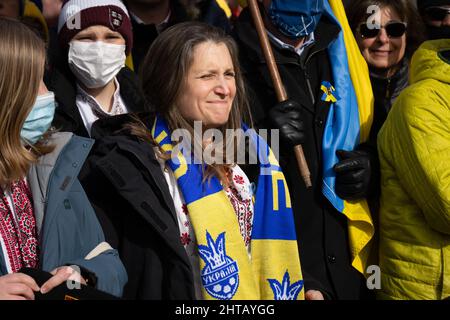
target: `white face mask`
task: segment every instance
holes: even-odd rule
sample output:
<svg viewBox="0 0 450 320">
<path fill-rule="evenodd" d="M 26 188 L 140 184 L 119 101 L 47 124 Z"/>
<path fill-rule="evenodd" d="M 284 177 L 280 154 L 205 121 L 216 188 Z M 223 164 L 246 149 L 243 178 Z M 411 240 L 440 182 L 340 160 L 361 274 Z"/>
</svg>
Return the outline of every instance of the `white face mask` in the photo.
<svg viewBox="0 0 450 320">
<path fill-rule="evenodd" d="M 111 81 L 124 66 L 126 57 L 125 52 L 126 45 L 110 44 L 100 41 L 94 42 L 72 41 L 69 45 L 70 47 L 68 57 L 69 67 L 79 81 L 80 81 L 88 88 L 99 88 L 104 86 Z"/>
</svg>

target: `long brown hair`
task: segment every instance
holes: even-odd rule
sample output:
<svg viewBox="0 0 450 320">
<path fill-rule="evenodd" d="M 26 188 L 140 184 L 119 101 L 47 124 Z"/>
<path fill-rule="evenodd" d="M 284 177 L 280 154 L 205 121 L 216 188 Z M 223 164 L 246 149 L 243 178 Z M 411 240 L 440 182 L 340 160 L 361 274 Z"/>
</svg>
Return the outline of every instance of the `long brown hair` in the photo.
<svg viewBox="0 0 450 320">
<path fill-rule="evenodd" d="M 415 51 L 424 40 L 424 25 L 416 7 L 411 0 L 352 0 L 345 8 L 349 23 L 349 24 L 356 38 L 359 25 L 367 20 L 371 14 L 367 12 L 368 7 L 372 5 L 377 5 L 381 8 L 390 7 L 398 14 L 402 21 L 407 23 L 406 40 L 406 50 L 405 54 L 408 59 L 410 59 Z"/>
<path fill-rule="evenodd" d="M 41 154 L 48 152 L 52 149 L 40 143 L 38 143 L 29 150 L 24 146 L 21 140 L 20 133 L 24 123 L 35 102 L 44 71 L 46 53 L 44 42 L 32 31 L 20 22 L 9 18 L 0 18 L 0 148 L 0 187 L 25 176 L 31 164 L 36 161 Z"/>
<path fill-rule="evenodd" d="M 191 123 L 183 118 L 176 107 L 176 102 L 179 97 L 187 76 L 190 67 L 193 62 L 193 55 L 195 47 L 208 41 L 217 44 L 225 44 L 229 51 L 234 68 L 236 85 L 236 95 L 234 99 L 228 122 L 219 128 L 224 138 L 227 129 L 240 129 L 244 120 L 250 125 L 251 124 L 244 84 L 238 59 L 238 51 L 237 46 L 233 39 L 217 28 L 200 22 L 184 22 L 176 25 L 166 30 L 154 41 L 143 62 L 140 71 L 140 78 L 142 82 L 142 87 L 147 101 L 158 114 L 165 118 L 171 131 L 178 129 L 186 129 L 194 137 L 194 129 Z M 223 164 L 209 164 L 205 176 L 215 173 L 226 184 L 225 174 L 227 168 L 232 164 L 226 164 L 225 153 L 226 143 L 223 152 Z"/>
</svg>

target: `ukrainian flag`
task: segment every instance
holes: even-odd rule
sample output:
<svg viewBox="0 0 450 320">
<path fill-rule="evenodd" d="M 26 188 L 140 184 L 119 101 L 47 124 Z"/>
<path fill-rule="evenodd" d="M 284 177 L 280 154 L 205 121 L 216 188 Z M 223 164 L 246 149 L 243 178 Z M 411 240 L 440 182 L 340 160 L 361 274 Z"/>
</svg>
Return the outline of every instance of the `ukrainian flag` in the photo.
<svg viewBox="0 0 450 320">
<path fill-rule="evenodd" d="M 341 27 L 341 31 L 337 39 L 329 46 L 328 50 L 332 64 L 332 71 L 334 82 L 334 88 L 337 93 L 336 100 L 331 106 L 326 124 L 322 146 L 323 150 L 323 171 L 322 192 L 335 208 L 346 216 L 348 220 L 348 228 L 353 267 L 363 274 L 365 274 L 368 262 L 371 242 L 374 234 L 374 227 L 368 206 L 366 201 L 347 201 L 340 198 L 335 192 L 335 183 L 336 179 L 333 167 L 338 161 L 335 150 L 353 150 L 358 144 L 365 142 L 368 138 L 373 116 L 373 95 L 367 65 L 359 50 L 348 23 L 341 0 L 325 0 L 325 15 Z"/>
<path fill-rule="evenodd" d="M 353 150 L 358 144 L 367 141 L 372 122 L 373 112 L 373 95 L 367 65 L 361 54 L 348 23 L 344 8 L 341 0 L 324 0 L 324 15 L 340 26 L 341 30 L 337 39 L 329 46 L 328 51 L 332 65 L 333 84 L 323 83 L 321 89 L 324 93 L 323 99 L 332 102 L 325 129 L 322 147 L 323 155 L 323 171 L 322 192 L 335 208 L 347 217 L 348 223 L 350 246 L 352 257 L 352 265 L 364 275 L 368 264 L 371 241 L 374 234 L 374 227 L 368 206 L 366 201 L 347 201 L 340 198 L 335 192 L 335 183 L 336 179 L 333 167 L 338 161 L 335 150 Z M 247 0 L 240 0 L 241 7 L 247 5 Z"/>
</svg>

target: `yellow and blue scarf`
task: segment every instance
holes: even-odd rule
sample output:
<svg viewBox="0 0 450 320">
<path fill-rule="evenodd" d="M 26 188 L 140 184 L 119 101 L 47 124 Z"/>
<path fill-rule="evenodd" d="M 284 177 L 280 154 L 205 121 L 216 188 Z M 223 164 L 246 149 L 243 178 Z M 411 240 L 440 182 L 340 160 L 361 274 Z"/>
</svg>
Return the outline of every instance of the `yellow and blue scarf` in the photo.
<svg viewBox="0 0 450 320">
<path fill-rule="evenodd" d="M 293 216 L 288 188 L 284 176 L 278 163 L 271 150 L 263 139 L 253 131 L 244 126 L 243 129 L 252 142 L 250 147 L 255 147 L 260 165 L 260 172 L 255 197 L 250 259 L 239 229 L 238 219 L 230 202 L 218 179 L 214 176 L 210 181 L 203 182 L 203 165 L 194 160 L 192 154 L 184 155 L 181 149 L 176 156 L 171 154 L 174 149 L 169 130 L 164 119 L 157 116 L 152 131 L 152 136 L 162 150 L 172 156 L 166 162 L 173 172 L 185 200 L 198 245 L 200 270 L 203 298 L 226 300 L 232 299 L 245 300 L 250 299 L 255 300 L 260 299 L 291 300 L 304 299 L 304 291 Z"/>
<path fill-rule="evenodd" d="M 323 100 L 332 102 L 325 129 L 322 147 L 323 155 L 323 171 L 322 192 L 335 208 L 346 216 L 348 220 L 349 239 L 353 266 L 364 275 L 367 268 L 371 241 L 374 233 L 374 227 L 366 200 L 358 201 L 345 201 L 335 194 L 335 173 L 332 167 L 338 162 L 336 151 L 340 149 L 347 150 L 352 150 L 359 144 L 368 139 L 373 113 L 373 95 L 367 65 L 360 52 L 348 23 L 341 0 L 325 0 L 325 10 L 324 14 L 341 28 L 338 38 L 329 46 L 328 51 L 330 58 L 334 85 L 326 83 L 322 89 L 324 93 Z"/>
</svg>

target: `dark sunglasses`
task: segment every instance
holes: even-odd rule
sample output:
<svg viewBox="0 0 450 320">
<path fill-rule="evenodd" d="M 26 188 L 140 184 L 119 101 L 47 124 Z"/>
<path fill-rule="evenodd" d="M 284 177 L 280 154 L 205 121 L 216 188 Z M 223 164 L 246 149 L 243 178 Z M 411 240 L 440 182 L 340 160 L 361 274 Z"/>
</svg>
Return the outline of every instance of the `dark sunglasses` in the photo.
<svg viewBox="0 0 450 320">
<path fill-rule="evenodd" d="M 379 33 L 381 28 L 385 28 L 388 37 L 393 38 L 401 37 L 405 33 L 407 28 L 407 24 L 403 22 L 398 22 L 392 21 L 394 22 L 388 22 L 384 27 L 380 27 L 375 25 L 370 25 L 370 26 L 366 23 L 361 24 L 359 27 L 359 32 L 363 38 L 372 38 L 377 37 Z"/>
<path fill-rule="evenodd" d="M 436 7 L 430 7 L 426 9 L 425 12 L 429 18 L 433 21 L 441 21 L 445 19 L 448 14 L 450 14 L 450 8 Z"/>
</svg>

